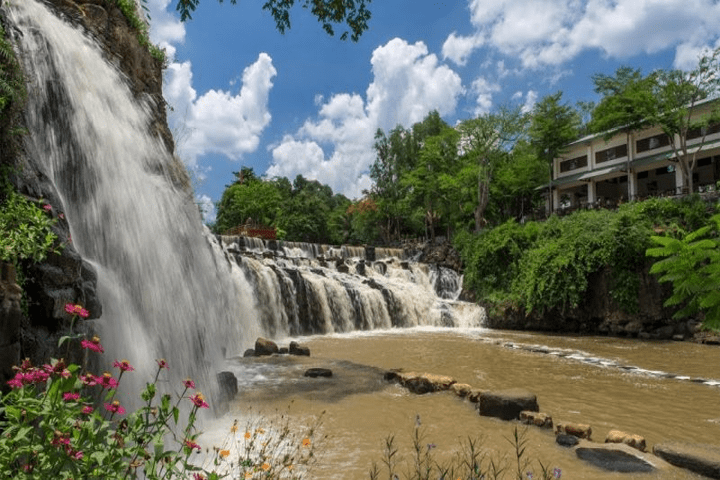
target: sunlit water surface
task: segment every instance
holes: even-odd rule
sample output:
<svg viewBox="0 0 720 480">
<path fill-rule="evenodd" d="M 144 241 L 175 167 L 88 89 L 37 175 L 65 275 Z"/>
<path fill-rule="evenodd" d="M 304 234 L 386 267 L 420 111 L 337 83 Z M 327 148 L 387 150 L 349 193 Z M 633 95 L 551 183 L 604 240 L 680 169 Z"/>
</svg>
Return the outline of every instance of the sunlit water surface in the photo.
<svg viewBox="0 0 720 480">
<path fill-rule="evenodd" d="M 309 478 L 365 479 L 374 460 L 382 466 L 382 453 L 386 437 L 394 435 L 404 459 L 409 459 L 415 420 L 419 414 L 424 442 L 436 445 L 432 452 L 439 458 L 449 458 L 464 438 L 483 438 L 483 448 L 490 457 L 512 459 L 509 440 L 517 423 L 478 416 L 470 402 L 462 400 L 447 392 L 419 396 L 382 380 L 382 371 L 394 368 L 448 375 L 463 383 L 489 390 L 523 387 L 537 394 L 540 410 L 551 414 L 554 420 L 592 424 L 593 440 L 602 442 L 609 430 L 616 429 L 645 436 L 650 451 L 655 443 L 672 440 L 717 444 L 720 436 L 720 387 L 711 384 L 720 378 L 720 348 L 683 342 L 644 342 L 628 339 L 597 337 L 573 337 L 486 330 L 425 328 L 309 337 L 297 339 L 311 348 L 311 358 L 281 357 L 269 360 L 236 358 L 228 360 L 226 367 L 238 376 L 240 393 L 225 415 L 206 426 L 205 444 L 220 444 L 227 436 L 234 418 L 242 423 L 259 411 L 270 417 L 276 411 L 286 412 L 297 425 L 311 424 L 323 411 L 322 432 L 328 438 L 317 444 L 320 459 Z M 583 479 L 639 478 L 700 478 L 678 469 L 647 474 L 608 473 L 579 461 L 573 452 L 555 444 L 552 432 L 531 427 L 527 432 L 529 459 L 562 469 L 562 478 Z M 310 379 L 302 376 L 308 367 L 328 367 L 335 373 L 332 379 Z M 699 377 L 711 381 L 708 385 L 690 380 Z M 666 373 L 682 378 L 665 378 Z M 525 350 L 530 347 L 547 353 Z"/>
</svg>

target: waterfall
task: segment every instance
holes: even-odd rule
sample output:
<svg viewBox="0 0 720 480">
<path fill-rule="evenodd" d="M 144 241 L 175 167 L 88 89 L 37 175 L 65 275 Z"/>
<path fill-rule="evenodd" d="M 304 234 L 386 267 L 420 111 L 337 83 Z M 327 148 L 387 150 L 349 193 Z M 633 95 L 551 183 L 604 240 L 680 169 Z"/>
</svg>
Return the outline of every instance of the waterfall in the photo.
<svg viewBox="0 0 720 480">
<path fill-rule="evenodd" d="M 159 138 L 149 134 L 150 114 L 148 102 L 135 99 L 123 77 L 104 57 L 99 45 L 79 29 L 58 18 L 44 5 L 34 0 L 24 0 L 7 5 L 10 19 L 20 33 L 15 41 L 28 83 L 26 121 L 29 132 L 26 141 L 27 157 L 41 173 L 52 181 L 63 204 L 52 207 L 64 213 L 69 223 L 74 247 L 98 269 L 98 294 L 103 305 L 103 315 L 96 325 L 106 350 L 104 362 L 127 358 L 139 371 L 135 378 L 152 378 L 158 357 L 166 359 L 176 377 L 190 376 L 208 388 L 224 349 L 233 353 L 260 333 L 250 286 L 216 255 L 202 228 L 199 213 L 190 194 L 175 189 L 163 171 L 172 161 Z"/>
<path fill-rule="evenodd" d="M 337 247 L 322 245 L 269 241 L 249 237 L 222 236 L 220 240 L 229 256 L 256 288 L 258 299 L 258 310 L 263 328 L 274 336 L 290 336 L 418 326 L 479 327 L 484 319 L 484 311 L 476 305 L 458 301 L 463 278 L 451 269 L 405 260 L 402 249 L 375 249 L 371 247 Z"/>
<path fill-rule="evenodd" d="M 106 367 L 115 359 L 128 359 L 139 371 L 123 380 L 137 379 L 128 391 L 136 391 L 155 373 L 155 359 L 166 358 L 175 382 L 189 375 L 210 394 L 214 377 L 225 355 L 234 355 L 251 346 L 257 336 L 275 337 L 425 325 L 470 327 L 480 325 L 482 311 L 478 306 L 455 301 L 462 281 L 455 273 L 406 260 L 402 250 L 283 242 L 266 243 L 258 239 L 221 238 L 220 243 L 202 227 L 198 210 L 190 194 L 173 186 L 166 168 L 173 161 L 160 139 L 149 132 L 151 99 L 135 99 L 121 73 L 105 59 L 97 43 L 76 27 L 57 17 L 38 0 L 22 0 L 5 6 L 16 33 L 14 40 L 27 78 L 29 92 L 25 118 L 29 132 L 25 141 L 28 162 L 54 185 L 60 204 L 52 207 L 63 212 L 70 226 L 73 246 L 98 270 L 98 293 L 104 311 L 96 326 L 106 350 L 104 357 Z"/>
</svg>

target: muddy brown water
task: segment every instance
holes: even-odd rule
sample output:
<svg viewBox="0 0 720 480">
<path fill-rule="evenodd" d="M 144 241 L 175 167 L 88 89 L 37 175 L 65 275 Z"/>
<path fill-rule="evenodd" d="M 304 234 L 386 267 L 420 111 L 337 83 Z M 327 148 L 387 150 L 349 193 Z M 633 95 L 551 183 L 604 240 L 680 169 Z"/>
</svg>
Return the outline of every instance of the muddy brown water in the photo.
<svg viewBox="0 0 720 480">
<path fill-rule="evenodd" d="M 381 379 L 382 371 L 394 368 L 448 375 L 463 383 L 488 390 L 524 387 L 537 395 L 541 411 L 552 414 L 553 420 L 591 424 L 595 441 L 603 442 L 608 430 L 616 429 L 645 436 L 650 451 L 655 443 L 670 440 L 720 444 L 720 348 L 684 342 L 645 342 L 629 339 L 598 337 L 575 337 L 473 329 L 414 329 L 309 337 L 298 340 L 311 348 L 311 358 L 229 359 L 227 367 L 238 375 L 240 393 L 225 416 L 208 426 L 207 442 L 217 441 L 235 417 L 242 420 L 249 410 L 270 412 L 289 409 L 292 420 L 305 425 L 324 411 L 322 429 L 327 439 L 317 444 L 320 460 L 309 477 L 320 479 L 365 479 L 373 461 L 381 464 L 385 439 L 393 434 L 403 459 L 409 459 L 416 416 L 420 417 L 423 442 L 434 445 L 433 452 L 438 459 L 449 458 L 464 438 L 481 438 L 484 451 L 490 458 L 513 460 L 510 438 L 517 423 L 478 416 L 472 404 L 446 392 L 418 396 Z M 555 444 L 552 432 L 529 427 L 526 434 L 528 459 L 562 469 L 562 478 L 581 479 L 643 478 L 701 478 L 675 467 L 648 474 L 609 473 L 582 462 L 570 451 Z M 334 371 L 332 379 L 309 379 L 301 375 L 309 367 L 327 367 Z"/>
</svg>

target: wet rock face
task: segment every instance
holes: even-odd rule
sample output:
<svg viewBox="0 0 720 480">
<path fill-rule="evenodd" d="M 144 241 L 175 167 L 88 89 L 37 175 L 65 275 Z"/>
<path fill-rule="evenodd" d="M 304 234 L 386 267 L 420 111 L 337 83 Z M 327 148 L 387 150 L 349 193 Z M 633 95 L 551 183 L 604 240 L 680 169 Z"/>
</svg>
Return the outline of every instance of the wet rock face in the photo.
<svg viewBox="0 0 720 480">
<path fill-rule="evenodd" d="M 621 450 L 587 447 L 579 447 L 575 450 L 577 457 L 606 471 L 629 473 L 649 473 L 655 470 L 654 466 L 638 456 L 629 453 Z"/>
<path fill-rule="evenodd" d="M 653 453 L 669 463 L 678 467 L 684 468 L 707 477 L 716 479 L 720 479 L 720 446 L 714 445 L 696 444 L 681 442 L 664 442 L 666 443 L 656 444 L 653 448 Z"/>
<path fill-rule="evenodd" d="M 506 420 L 513 420 L 519 418 L 521 412 L 525 410 L 533 412 L 538 412 L 539 408 L 536 395 L 524 389 L 511 389 L 509 390 L 494 392 L 483 392 L 480 396 L 477 408 L 480 415 L 494 417 Z"/>
</svg>

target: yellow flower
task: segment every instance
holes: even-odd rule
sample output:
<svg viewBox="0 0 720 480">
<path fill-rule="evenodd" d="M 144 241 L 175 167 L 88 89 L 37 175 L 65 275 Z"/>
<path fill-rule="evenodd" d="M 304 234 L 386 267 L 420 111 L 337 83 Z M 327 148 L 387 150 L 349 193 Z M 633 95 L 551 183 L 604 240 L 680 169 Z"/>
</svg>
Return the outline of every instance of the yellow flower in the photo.
<svg viewBox="0 0 720 480">
<path fill-rule="evenodd" d="M 264 432 L 266 431 L 262 428 L 257 428 L 255 431 L 255 433 L 262 434 L 266 433 Z"/>
<path fill-rule="evenodd" d="M 248 431 L 246 431 L 244 436 L 246 440 L 251 438 L 251 433 Z"/>
<path fill-rule="evenodd" d="M 230 430 L 231 433 L 236 433 L 238 429 L 239 428 L 235 425 L 233 425 Z"/>
<path fill-rule="evenodd" d="M 244 476 L 246 479 L 250 479 L 252 476 L 252 472 L 245 472 Z"/>
<path fill-rule="evenodd" d="M 266 471 L 270 470 L 271 466 L 267 463 L 263 463 L 261 467 L 264 471 Z"/>
<path fill-rule="evenodd" d="M 305 438 L 304 440 L 303 438 L 302 445 L 305 447 L 307 447 L 311 445 L 311 442 L 309 438 Z"/>
<path fill-rule="evenodd" d="M 227 450 L 220 450 L 220 452 L 219 453 L 222 458 L 225 458 L 229 456 L 230 452 L 230 451 L 226 449 Z"/>
</svg>

